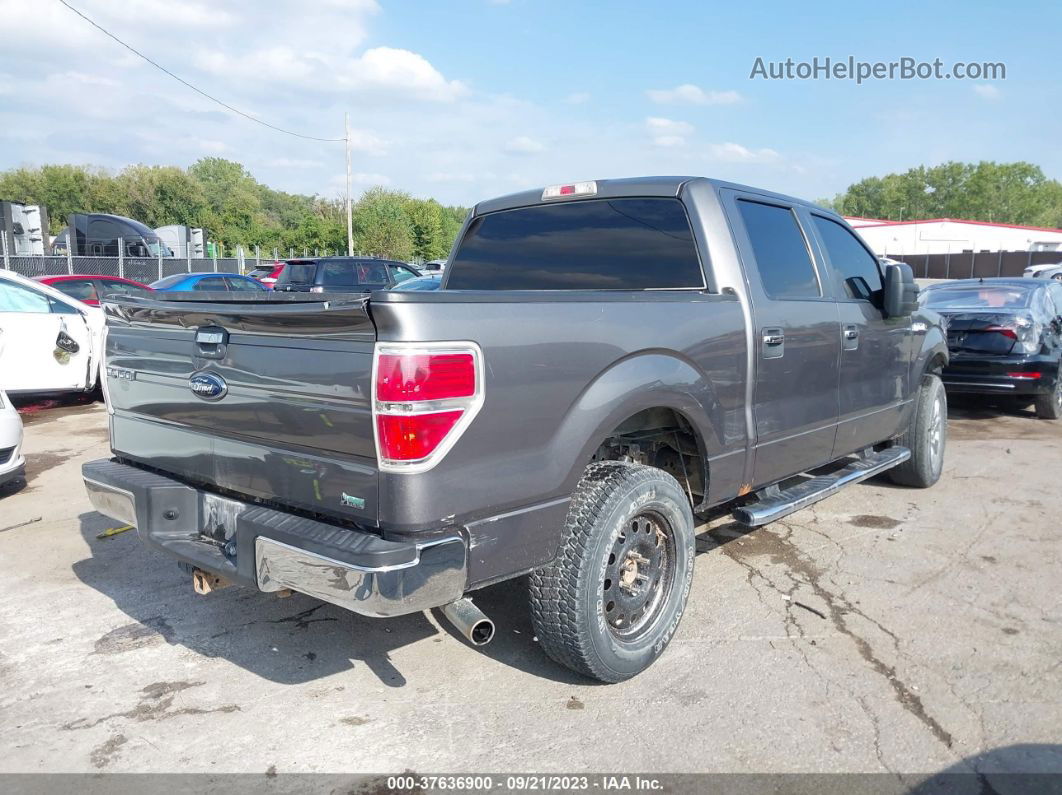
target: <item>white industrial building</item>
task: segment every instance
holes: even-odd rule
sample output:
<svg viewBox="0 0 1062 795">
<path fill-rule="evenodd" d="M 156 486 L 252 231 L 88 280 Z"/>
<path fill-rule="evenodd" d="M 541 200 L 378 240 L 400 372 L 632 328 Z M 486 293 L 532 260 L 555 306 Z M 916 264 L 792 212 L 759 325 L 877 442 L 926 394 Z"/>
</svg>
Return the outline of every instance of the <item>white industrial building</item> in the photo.
<svg viewBox="0 0 1062 795">
<path fill-rule="evenodd" d="M 855 217 L 845 217 L 878 255 L 952 254 L 965 252 L 998 251 L 1062 251 L 1062 229 L 1056 229 L 966 220 L 942 218 L 921 220 L 897 221 Z"/>
</svg>

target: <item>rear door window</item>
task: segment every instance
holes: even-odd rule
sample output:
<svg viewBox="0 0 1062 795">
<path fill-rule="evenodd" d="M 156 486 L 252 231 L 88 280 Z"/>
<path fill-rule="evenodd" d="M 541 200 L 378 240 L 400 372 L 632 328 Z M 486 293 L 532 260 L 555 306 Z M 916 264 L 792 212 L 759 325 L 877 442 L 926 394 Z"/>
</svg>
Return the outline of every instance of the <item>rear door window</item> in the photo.
<svg viewBox="0 0 1062 795">
<path fill-rule="evenodd" d="M 98 300 L 97 292 L 92 280 L 64 280 L 51 285 L 65 294 L 82 301 L 91 300 Z"/>
<path fill-rule="evenodd" d="M 878 260 L 860 242 L 852 232 L 836 221 L 819 215 L 812 215 L 813 222 L 825 248 L 832 271 L 847 297 L 853 299 L 876 300 L 880 297 L 883 286 Z"/>
<path fill-rule="evenodd" d="M 152 292 L 147 288 L 121 281 L 115 280 L 99 280 L 99 288 L 100 295 L 118 294 L 137 295 L 143 296 L 148 295 Z"/>
<path fill-rule="evenodd" d="M 245 279 L 230 277 L 225 278 L 229 290 L 238 291 L 258 292 L 261 291 L 260 287 L 255 283 Z"/>
<path fill-rule="evenodd" d="M 1052 282 L 1048 287 L 1048 296 L 1054 311 L 1053 316 L 1055 318 L 1062 316 L 1062 283 L 1056 282 Z"/>
<path fill-rule="evenodd" d="M 334 287 L 352 287 L 356 284 L 354 264 L 349 261 L 332 261 L 321 263 L 320 272 L 317 283 L 325 288 Z"/>
<path fill-rule="evenodd" d="M 417 274 L 408 268 L 400 265 L 389 266 L 395 283 L 396 285 L 417 277 Z"/>
<path fill-rule="evenodd" d="M 449 269 L 448 289 L 507 290 L 631 290 L 705 287 L 694 238 L 683 206 L 677 198 L 618 198 L 566 202 L 499 211 L 476 218 L 469 227 Z"/>
<path fill-rule="evenodd" d="M 752 249 L 764 291 L 770 299 L 815 298 L 822 294 L 806 241 L 793 211 L 787 207 L 740 199 L 737 203 Z"/>
<path fill-rule="evenodd" d="M 226 291 L 227 289 L 224 277 L 205 277 L 196 282 L 193 289 L 197 291 Z"/>
</svg>

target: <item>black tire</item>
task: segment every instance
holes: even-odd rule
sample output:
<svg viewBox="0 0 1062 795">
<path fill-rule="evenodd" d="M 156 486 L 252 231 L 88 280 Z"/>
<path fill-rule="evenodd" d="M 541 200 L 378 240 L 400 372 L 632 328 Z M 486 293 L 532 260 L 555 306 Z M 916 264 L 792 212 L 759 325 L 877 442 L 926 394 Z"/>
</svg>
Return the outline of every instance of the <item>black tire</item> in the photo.
<svg viewBox="0 0 1062 795">
<path fill-rule="evenodd" d="M 1035 411 L 1038 418 L 1042 419 L 1055 420 L 1062 417 L 1062 367 L 1061 365 L 1059 371 L 1056 375 L 1054 387 L 1051 393 L 1037 396 L 1035 400 Z"/>
<path fill-rule="evenodd" d="M 939 480 L 942 469 L 947 436 L 947 399 L 943 384 L 936 374 L 926 374 L 923 379 L 915 401 L 914 411 L 909 425 L 896 443 L 911 450 L 911 458 L 889 471 L 890 479 L 896 484 L 919 488 L 928 488 Z"/>
<path fill-rule="evenodd" d="M 675 479 L 661 470 L 631 463 L 606 461 L 588 466 L 573 495 L 561 548 L 554 561 L 530 575 L 529 586 L 533 626 L 541 646 L 554 661 L 588 677 L 610 683 L 627 680 L 650 666 L 662 653 L 674 635 L 684 610 L 693 576 L 695 549 L 694 523 L 689 500 Z"/>
</svg>

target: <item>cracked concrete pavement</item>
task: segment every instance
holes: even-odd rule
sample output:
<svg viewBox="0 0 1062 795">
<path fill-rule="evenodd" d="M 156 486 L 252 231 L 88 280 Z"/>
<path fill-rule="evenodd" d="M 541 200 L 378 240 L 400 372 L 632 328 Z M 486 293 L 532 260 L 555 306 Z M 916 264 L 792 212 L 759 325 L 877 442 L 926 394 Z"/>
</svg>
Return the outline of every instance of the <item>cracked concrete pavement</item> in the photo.
<svg viewBox="0 0 1062 795">
<path fill-rule="evenodd" d="M 107 455 L 105 411 L 96 404 L 34 413 L 26 427 L 28 482 L 0 490 L 0 560 L 5 590 L 0 609 L 0 772 L 63 771 L 350 772 L 444 771 L 865 772 L 928 773 L 948 769 L 1062 771 L 1062 609 L 1060 568 L 1062 424 L 970 406 L 953 410 L 944 480 L 931 491 L 903 490 L 876 479 L 752 533 L 721 517 L 702 527 L 691 603 L 671 648 L 650 670 L 624 685 L 596 686 L 552 664 L 539 649 L 531 632 L 523 582 L 487 588 L 476 601 L 498 623 L 498 639 L 483 650 L 468 647 L 434 612 L 384 621 L 364 619 L 300 595 L 285 599 L 234 587 L 201 598 L 171 560 L 142 548 L 134 531 L 97 538 L 115 523 L 92 512 L 78 478 L 82 461 Z"/>
</svg>

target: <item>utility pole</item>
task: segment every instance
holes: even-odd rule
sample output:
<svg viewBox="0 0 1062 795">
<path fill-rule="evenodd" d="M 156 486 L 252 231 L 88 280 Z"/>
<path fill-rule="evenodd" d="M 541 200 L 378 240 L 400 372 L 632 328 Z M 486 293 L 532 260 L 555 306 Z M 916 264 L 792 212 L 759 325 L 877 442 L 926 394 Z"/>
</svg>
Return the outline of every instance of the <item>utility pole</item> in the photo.
<svg viewBox="0 0 1062 795">
<path fill-rule="evenodd" d="M 346 214 L 347 236 L 347 252 L 348 256 L 353 256 L 352 206 L 351 205 L 351 160 L 349 115 L 345 111 L 344 115 L 345 137 L 346 171 Z"/>
</svg>

